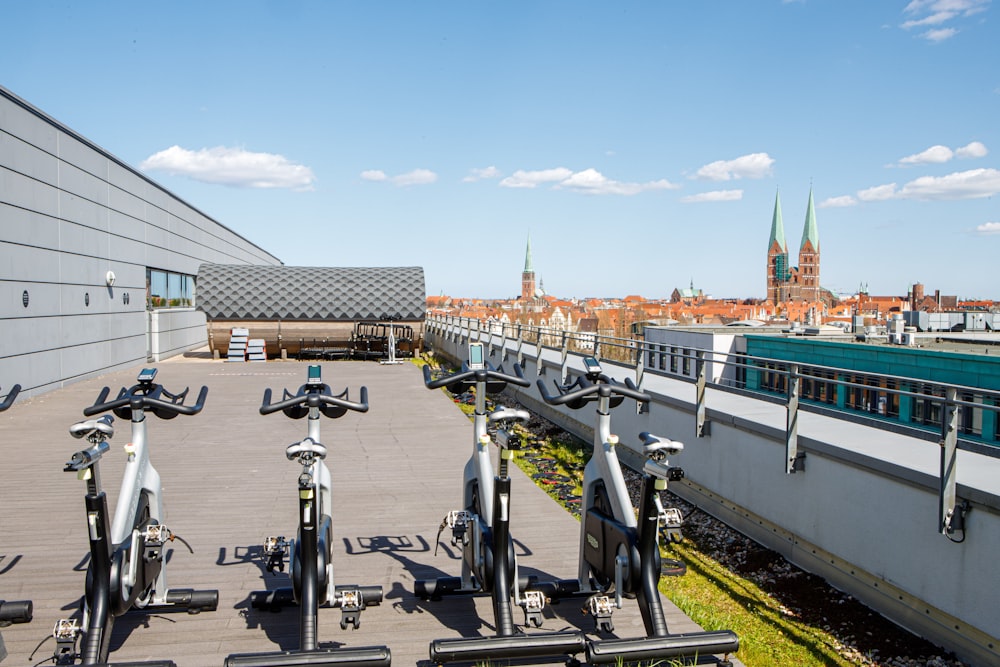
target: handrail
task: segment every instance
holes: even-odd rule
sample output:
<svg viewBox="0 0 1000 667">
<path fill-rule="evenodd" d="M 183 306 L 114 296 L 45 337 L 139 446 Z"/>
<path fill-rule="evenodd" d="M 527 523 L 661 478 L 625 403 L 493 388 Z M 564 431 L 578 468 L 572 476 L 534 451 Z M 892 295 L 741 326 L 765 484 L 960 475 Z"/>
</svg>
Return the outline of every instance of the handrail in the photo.
<svg viewBox="0 0 1000 667">
<path fill-rule="evenodd" d="M 646 367 L 645 362 L 649 353 L 661 354 L 662 344 L 630 339 L 604 339 L 596 334 L 586 338 L 588 347 L 580 353 L 607 359 L 601 352 L 608 345 L 628 348 L 632 358 L 616 361 L 625 367 L 634 369 L 639 391 L 643 390 L 643 376 L 651 372 L 693 384 L 695 388 L 695 438 L 710 436 L 711 424 L 707 416 L 706 367 L 708 363 L 741 367 L 745 373 L 775 373 L 784 379 L 784 391 L 744 389 L 740 393 L 758 397 L 784 395 L 786 416 L 784 469 L 787 475 L 805 471 L 805 452 L 800 452 L 798 444 L 798 413 L 803 410 L 845 417 L 853 413 L 840 398 L 826 410 L 821 402 L 808 402 L 801 397 L 803 379 L 873 392 L 876 398 L 892 395 L 916 397 L 940 407 L 940 416 L 932 424 L 939 427 L 940 462 L 938 516 L 939 532 L 955 542 L 962 542 L 965 536 L 964 516 L 968 511 L 968 501 L 958 499 L 956 471 L 959 450 L 966 449 L 994 458 L 1000 458 L 1000 441 L 994 432 L 979 440 L 960 438 L 960 409 L 991 411 L 1000 419 L 1000 391 L 902 376 L 889 375 L 754 356 L 738 352 L 719 352 L 688 347 L 682 349 L 680 357 L 693 362 L 693 373 L 667 373 Z M 429 332 L 437 328 L 451 341 L 454 329 L 467 342 L 474 337 L 481 342 L 485 331 L 492 340 L 494 328 L 499 327 L 502 339 L 506 342 L 506 326 L 515 326 L 517 356 L 522 359 L 526 331 L 534 334 L 536 376 L 544 375 L 546 366 L 542 361 L 543 337 L 551 334 L 538 327 L 447 317 L 440 320 L 428 315 Z M 557 332 L 561 342 L 560 379 L 557 384 L 566 382 L 568 370 L 569 340 L 581 338 L 579 333 Z M 901 420 L 881 413 L 869 421 L 872 427 L 895 424 L 914 429 L 914 433 L 927 433 L 926 425 Z M 871 385 L 853 380 L 854 376 L 876 379 L 880 384 Z M 546 402 L 552 398 L 539 378 L 538 387 Z M 969 394 L 982 398 L 982 403 L 960 397 Z M 560 401 L 568 403 L 576 396 L 564 395 Z M 909 389 L 914 386 L 925 388 L 922 392 Z M 729 389 L 712 380 L 716 388 Z"/>
</svg>

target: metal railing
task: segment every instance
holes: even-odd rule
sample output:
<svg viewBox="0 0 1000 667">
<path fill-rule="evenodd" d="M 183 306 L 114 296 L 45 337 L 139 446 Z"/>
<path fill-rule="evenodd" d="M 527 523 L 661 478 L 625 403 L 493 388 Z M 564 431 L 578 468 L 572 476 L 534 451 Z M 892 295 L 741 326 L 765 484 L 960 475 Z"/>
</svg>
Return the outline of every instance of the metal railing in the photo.
<svg viewBox="0 0 1000 667">
<path fill-rule="evenodd" d="M 1000 391 L 932 381 L 925 379 L 881 374 L 750 355 L 744 353 L 674 346 L 669 352 L 682 372 L 650 368 L 648 361 L 667 353 L 664 343 L 487 320 L 429 315 L 425 324 L 428 334 L 442 336 L 445 340 L 466 342 L 471 339 L 485 342 L 491 351 L 500 350 L 505 360 L 510 353 L 522 366 L 526 357 L 535 361 L 540 374 L 545 372 L 540 360 L 544 349 L 559 352 L 561 379 L 567 379 L 569 354 L 593 356 L 633 369 L 636 384 L 642 389 L 647 372 L 693 384 L 696 437 L 710 436 L 708 413 L 708 387 L 784 404 L 786 411 L 785 446 L 785 473 L 792 474 L 805 470 L 805 455 L 798 446 L 798 418 L 801 411 L 819 412 L 832 417 L 857 420 L 861 416 L 870 427 L 903 430 L 910 436 L 937 442 L 941 446 L 938 525 L 941 533 L 949 536 L 958 530 L 967 507 L 956 495 L 956 472 L 957 452 L 963 449 L 1000 459 L 1000 445 L 997 435 L 1000 412 Z M 892 397 L 910 399 L 920 407 L 920 422 L 911 421 L 916 410 L 898 410 L 899 418 L 893 419 L 890 409 L 881 410 L 879 398 L 888 406 Z M 803 397 L 803 383 L 825 384 L 825 401 Z M 863 402 L 877 407 L 857 410 L 846 401 L 850 390 L 876 400 Z M 734 369 L 728 378 L 724 374 L 710 381 L 706 371 L 710 365 Z M 981 438 L 960 437 L 962 430 L 971 431 L 973 423 L 980 423 Z"/>
</svg>

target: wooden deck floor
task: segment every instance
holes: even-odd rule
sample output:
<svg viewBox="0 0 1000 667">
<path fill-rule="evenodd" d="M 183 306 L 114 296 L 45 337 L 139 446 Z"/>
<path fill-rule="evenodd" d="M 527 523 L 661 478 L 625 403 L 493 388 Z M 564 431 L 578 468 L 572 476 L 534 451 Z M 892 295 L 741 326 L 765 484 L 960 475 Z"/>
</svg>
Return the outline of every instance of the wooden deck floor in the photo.
<svg viewBox="0 0 1000 667">
<path fill-rule="evenodd" d="M 296 648 L 298 611 L 262 612 L 248 608 L 251 591 L 284 585 L 288 577 L 267 575 L 257 554 L 264 535 L 295 535 L 297 465 L 286 460 L 283 448 L 305 436 L 305 422 L 257 412 L 264 388 L 298 387 L 306 377 L 304 363 L 233 364 L 179 358 L 159 364 L 158 380 L 169 390 L 207 385 L 210 392 L 202 414 L 165 421 L 153 418 L 149 426 L 152 459 L 162 478 L 167 506 L 166 526 L 193 546 L 194 555 L 175 542 L 167 571 L 171 587 L 219 589 L 219 610 L 198 615 L 130 613 L 115 624 L 111 660 L 173 659 L 179 667 L 221 666 L 227 654 Z M 360 630 L 341 631 L 339 609 L 320 609 L 319 638 L 325 646 L 389 645 L 395 665 L 428 665 L 428 642 L 437 638 L 493 634 L 489 597 L 423 602 L 412 595 L 413 580 L 461 573 L 459 556 L 445 540 L 435 557 L 434 542 L 443 515 L 460 506 L 460 474 L 470 448 L 471 424 L 442 392 L 425 390 L 419 370 L 412 363 L 386 367 L 369 361 L 324 363 L 323 378 L 335 390 L 368 386 L 371 411 L 322 422 L 323 436 L 334 481 L 334 561 L 337 582 L 383 586 L 386 600 L 364 612 Z M 106 384 L 114 391 L 133 382 L 137 369 L 89 380 L 18 403 L 0 415 L 0 599 L 34 601 L 34 622 L 2 629 L 9 665 L 35 664 L 53 653 L 50 639 L 29 662 L 29 655 L 58 619 L 74 614 L 83 590 L 87 547 L 81 483 L 62 466 L 81 443 L 66 432 Z M 574 577 L 579 523 L 515 468 L 512 519 L 522 573 L 538 572 L 543 579 Z M 110 460 L 101 466 L 112 509 L 123 460 L 119 447 L 128 441 L 128 423 L 118 419 Z M 575 602 L 548 606 L 544 630 L 592 627 Z M 642 635 L 642 622 L 633 602 L 615 614 L 616 631 L 623 637 Z M 694 632 L 699 628 L 666 600 L 671 632 Z"/>
</svg>

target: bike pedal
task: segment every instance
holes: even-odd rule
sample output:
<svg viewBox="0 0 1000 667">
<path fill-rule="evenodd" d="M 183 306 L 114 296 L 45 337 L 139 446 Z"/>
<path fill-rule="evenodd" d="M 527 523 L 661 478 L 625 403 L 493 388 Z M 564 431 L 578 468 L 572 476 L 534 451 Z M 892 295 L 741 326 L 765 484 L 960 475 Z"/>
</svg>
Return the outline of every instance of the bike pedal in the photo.
<svg viewBox="0 0 1000 667">
<path fill-rule="evenodd" d="M 156 546 L 161 545 L 170 540 L 171 534 L 168 528 L 161 524 L 146 525 L 144 538 L 147 546 Z"/>
<path fill-rule="evenodd" d="M 337 604 L 342 610 L 342 615 L 340 625 L 342 630 L 346 630 L 349 624 L 353 626 L 353 629 L 358 629 L 360 625 L 360 614 L 365 607 L 364 599 L 362 593 L 359 589 L 347 589 L 349 590 L 340 591 Z"/>
<path fill-rule="evenodd" d="M 83 631 L 77 619 L 59 619 L 56 623 L 53 630 L 52 635 L 58 642 L 71 641 L 75 641 L 76 637 Z"/>
<path fill-rule="evenodd" d="M 680 543 L 683 539 L 681 528 L 683 524 L 683 516 L 681 512 L 678 508 L 666 508 L 659 511 L 658 516 L 658 525 L 664 537 L 665 541 L 669 542 Z"/>
<path fill-rule="evenodd" d="M 263 554 L 267 556 L 266 571 L 273 574 L 275 569 L 282 573 L 285 567 L 284 558 L 289 553 L 289 544 L 283 536 L 268 536 L 264 538 L 263 549 Z"/>
<path fill-rule="evenodd" d="M 676 559 L 664 558 L 661 561 L 660 576 L 673 577 L 682 576 L 686 574 L 687 570 L 686 564 L 682 561 Z"/>
<path fill-rule="evenodd" d="M 449 512 L 445 520 L 448 527 L 452 529 L 451 545 L 456 546 L 461 542 L 464 545 L 468 527 L 472 520 L 472 514 L 465 510 L 454 510 Z"/>
<path fill-rule="evenodd" d="M 78 656 L 76 648 L 78 638 L 83 631 L 77 619 L 61 619 L 56 622 L 51 635 L 56 641 L 56 646 L 51 661 L 57 665 L 74 665 Z"/>
<path fill-rule="evenodd" d="M 544 609 L 546 602 L 544 595 L 539 591 L 525 591 L 523 594 L 523 600 L 521 606 L 523 607 L 525 616 L 525 625 L 530 625 L 536 628 L 541 627 L 543 622 L 542 610 Z"/>
<path fill-rule="evenodd" d="M 608 633 L 613 632 L 614 628 L 612 617 L 614 606 L 611 600 L 608 596 L 599 596 L 595 595 L 588 599 L 587 605 L 584 609 L 584 614 L 588 613 L 594 617 L 596 631 L 600 633 Z"/>
</svg>

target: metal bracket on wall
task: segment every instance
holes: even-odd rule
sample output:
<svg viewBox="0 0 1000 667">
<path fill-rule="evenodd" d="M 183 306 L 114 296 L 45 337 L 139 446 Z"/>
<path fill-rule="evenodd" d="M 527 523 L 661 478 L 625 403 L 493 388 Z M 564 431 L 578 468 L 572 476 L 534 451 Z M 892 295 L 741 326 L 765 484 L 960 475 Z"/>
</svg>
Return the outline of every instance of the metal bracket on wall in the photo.
<svg viewBox="0 0 1000 667">
<path fill-rule="evenodd" d="M 643 391 L 643 387 L 645 360 L 645 353 L 641 346 L 637 346 L 635 376 L 635 384 L 639 391 Z M 636 407 L 636 414 L 645 414 L 649 413 L 649 404 L 639 401 L 635 401 Z"/>
<path fill-rule="evenodd" d="M 786 427 L 786 475 L 805 470 L 804 460 L 805 457 L 798 452 L 797 431 L 799 408 L 800 386 L 799 368 L 797 364 L 792 364 L 789 369 L 788 382 L 787 416 Z"/>
<path fill-rule="evenodd" d="M 567 383 L 568 366 L 568 352 L 569 354 L 568 345 L 569 341 L 567 333 L 564 331 L 562 334 L 561 353 L 560 372 L 560 383 L 565 384 Z"/>
<path fill-rule="evenodd" d="M 957 464 L 959 407 L 957 403 L 957 388 L 947 386 L 942 412 L 942 428 L 940 466 L 939 510 L 938 525 L 939 532 L 954 541 L 963 541 L 965 537 L 965 525 L 964 518 L 969 508 L 966 501 L 959 502 L 957 496 Z M 961 532 L 961 540 L 952 537 L 956 532 Z"/>
<path fill-rule="evenodd" d="M 706 395 L 706 386 L 707 382 L 706 373 L 706 365 L 703 357 L 703 353 L 699 351 L 696 358 L 696 371 L 697 375 L 696 384 L 696 437 L 705 437 L 710 435 L 710 423 L 707 418 Z"/>
</svg>

